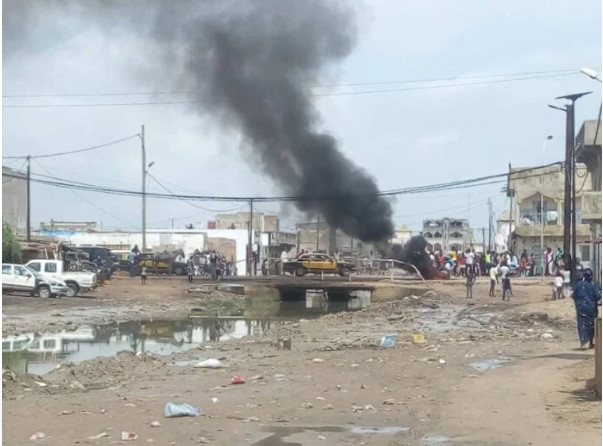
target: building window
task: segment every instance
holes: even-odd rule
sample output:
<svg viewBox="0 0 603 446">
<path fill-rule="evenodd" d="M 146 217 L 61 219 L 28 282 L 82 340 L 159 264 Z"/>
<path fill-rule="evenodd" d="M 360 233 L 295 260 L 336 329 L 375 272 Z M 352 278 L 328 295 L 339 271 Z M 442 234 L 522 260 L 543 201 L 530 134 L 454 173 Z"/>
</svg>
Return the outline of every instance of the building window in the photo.
<svg viewBox="0 0 603 446">
<path fill-rule="evenodd" d="M 442 236 L 443 235 L 439 232 L 436 232 L 434 235 L 435 238 L 441 238 Z"/>
<path fill-rule="evenodd" d="M 425 234 L 424 232 L 424 237 L 427 238 L 431 238 L 433 237 L 432 233 L 428 232 L 426 232 Z"/>
<path fill-rule="evenodd" d="M 591 259 L 591 246 L 589 245 L 581 245 L 580 250 L 581 255 L 580 260 L 583 262 L 589 262 Z"/>
</svg>

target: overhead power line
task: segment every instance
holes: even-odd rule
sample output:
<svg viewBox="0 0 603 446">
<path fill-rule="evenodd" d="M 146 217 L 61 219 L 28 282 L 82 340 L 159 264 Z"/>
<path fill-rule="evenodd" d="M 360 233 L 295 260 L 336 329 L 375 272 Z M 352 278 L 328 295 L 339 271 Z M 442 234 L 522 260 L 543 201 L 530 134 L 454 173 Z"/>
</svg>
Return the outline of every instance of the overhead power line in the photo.
<svg viewBox="0 0 603 446">
<path fill-rule="evenodd" d="M 310 201 L 319 201 L 375 197 L 380 196 L 384 197 L 408 194 L 425 193 L 433 191 L 459 189 L 482 186 L 491 184 L 504 183 L 509 175 L 509 172 L 469 179 L 423 186 L 413 187 L 382 191 L 376 193 L 352 194 L 354 193 L 329 196 L 233 196 L 181 195 L 183 194 L 176 194 L 146 193 L 149 198 L 174 199 L 196 201 L 238 201 L 270 202 L 287 201 L 291 202 Z M 134 196 L 141 196 L 143 192 L 130 190 L 118 189 L 67 180 L 46 176 L 48 179 L 35 178 L 30 181 L 57 187 L 70 188 L 108 194 Z M 522 178 L 536 177 L 550 174 L 550 172 L 538 173 L 533 173 L 533 171 L 553 166 L 562 166 L 562 162 L 556 162 L 545 165 L 516 170 L 510 173 L 516 176 L 525 173 Z M 4 174 L 3 176 L 8 177 L 21 178 L 16 175 Z"/>
<path fill-rule="evenodd" d="M 33 159 L 37 158 L 38 159 L 45 158 L 54 157 L 73 154 L 85 152 L 95 150 L 106 147 L 114 145 L 124 141 L 139 137 L 141 135 L 137 134 L 103 144 L 85 148 L 62 152 L 55 153 L 51 154 L 46 154 L 26 156 L 2 156 L 2 158 L 7 159 L 27 159 L 28 157 Z"/>
<path fill-rule="evenodd" d="M 529 76 L 523 77 L 490 80 L 471 82 L 461 82 L 446 84 L 399 88 L 394 89 L 366 90 L 346 92 L 318 93 L 309 94 L 312 97 L 351 96 L 356 95 L 377 94 L 412 91 L 454 88 L 470 86 L 521 81 L 529 80 L 553 78 L 565 76 L 573 76 L 579 74 L 578 72 L 567 72 L 554 74 Z M 192 104 L 203 102 L 198 100 L 171 100 L 169 101 L 126 102 L 102 103 L 51 104 L 12 104 L 14 105 L 3 104 L 2 108 L 71 108 L 94 107 L 132 106 L 165 105 Z"/>
<path fill-rule="evenodd" d="M 510 77 L 523 76 L 542 75 L 564 73 L 570 74 L 579 72 L 581 68 L 569 68 L 565 69 L 517 72 L 511 73 L 486 74 L 465 76 L 461 75 L 436 78 L 412 79 L 369 82 L 357 82 L 313 85 L 308 88 L 339 88 L 365 86 L 392 85 L 409 83 L 421 83 L 451 81 L 462 79 L 480 79 L 502 77 Z M 171 91 L 122 92 L 74 93 L 21 94 L 6 94 L 1 97 L 9 99 L 24 98 L 42 98 L 65 97 L 92 97 L 141 96 L 158 96 L 171 95 L 194 94 L 194 90 L 175 90 Z"/>
</svg>

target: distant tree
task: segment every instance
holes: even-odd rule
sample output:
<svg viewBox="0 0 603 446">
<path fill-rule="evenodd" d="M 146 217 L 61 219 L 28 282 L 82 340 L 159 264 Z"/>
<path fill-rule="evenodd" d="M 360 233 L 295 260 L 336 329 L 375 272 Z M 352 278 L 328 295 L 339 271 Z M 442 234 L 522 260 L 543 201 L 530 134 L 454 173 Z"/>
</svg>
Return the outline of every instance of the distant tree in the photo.
<svg viewBox="0 0 603 446">
<path fill-rule="evenodd" d="M 21 249 L 20 244 L 17 240 L 12 230 L 6 222 L 2 222 L 2 261 L 8 263 L 19 263 L 21 260 Z"/>
</svg>

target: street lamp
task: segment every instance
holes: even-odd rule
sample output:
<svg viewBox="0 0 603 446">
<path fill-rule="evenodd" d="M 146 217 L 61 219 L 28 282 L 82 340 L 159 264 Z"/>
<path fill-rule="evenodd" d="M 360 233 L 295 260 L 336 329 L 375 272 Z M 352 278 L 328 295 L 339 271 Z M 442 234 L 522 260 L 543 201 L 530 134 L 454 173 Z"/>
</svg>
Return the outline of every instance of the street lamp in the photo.
<svg viewBox="0 0 603 446">
<path fill-rule="evenodd" d="M 564 108 L 551 105 L 549 107 L 566 112 L 566 140 L 565 163 L 564 207 L 564 253 L 566 264 L 570 269 L 570 274 L 572 282 L 575 278 L 575 270 L 576 240 L 577 236 L 576 232 L 575 189 L 575 102 L 583 96 L 592 92 L 584 92 L 582 93 L 572 94 L 558 97 L 555 99 L 565 99 L 571 102 L 563 107 Z"/>
<path fill-rule="evenodd" d="M 585 67 L 580 70 L 580 72 L 591 78 L 591 79 L 596 80 L 600 83 L 602 83 L 602 80 L 597 76 L 597 72 L 594 70 L 590 68 Z"/>
</svg>

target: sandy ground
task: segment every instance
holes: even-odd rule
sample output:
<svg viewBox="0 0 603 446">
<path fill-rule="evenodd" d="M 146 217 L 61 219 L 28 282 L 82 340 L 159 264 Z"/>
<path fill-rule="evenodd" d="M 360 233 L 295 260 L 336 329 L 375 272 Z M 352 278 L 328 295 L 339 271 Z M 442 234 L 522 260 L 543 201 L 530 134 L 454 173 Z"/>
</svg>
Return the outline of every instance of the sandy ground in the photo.
<svg viewBox="0 0 603 446">
<path fill-rule="evenodd" d="M 273 325 L 270 333 L 221 343 L 215 343 L 172 356 L 122 354 L 63 366 L 41 377 L 3 372 L 3 445 L 125 444 L 314 445 L 326 444 L 373 445 L 544 445 L 599 444 L 601 437 L 601 399 L 593 392 L 594 352 L 577 350 L 572 300 L 546 301 L 551 288 L 532 280 L 515 280 L 511 303 L 488 297 L 486 280 L 476 283 L 473 301 L 466 300 L 462 281 L 434 282 L 426 295 L 376 303 L 361 311 L 330 314 L 314 319 L 293 320 Z M 151 280 L 145 288 L 130 278 L 118 278 L 86 298 L 48 300 L 14 296 L 3 296 L 3 335 L 70 328 L 77 325 L 131 319 L 184 317 L 193 309 L 202 311 L 216 300 L 240 302 L 243 298 L 225 293 L 188 293 L 189 285 L 183 280 Z M 166 402 L 185 402 L 201 408 L 201 417 L 165 418 L 163 412 Z M 220 358 L 225 368 L 207 369 L 173 365 L 174 361 Z M 389 350 L 378 346 L 382 335 L 398 333 L 397 345 Z M 292 350 L 278 350 L 276 340 L 282 336 L 291 338 Z M 245 377 L 246 384 L 230 385 L 233 374 Z M 136 433 L 136 440 L 121 441 L 122 432 Z M 422 333 L 426 342 L 413 344 L 413 334 Z M 501 366 L 486 371 L 486 359 Z M 43 438 L 29 440 L 38 431 Z"/>
</svg>

